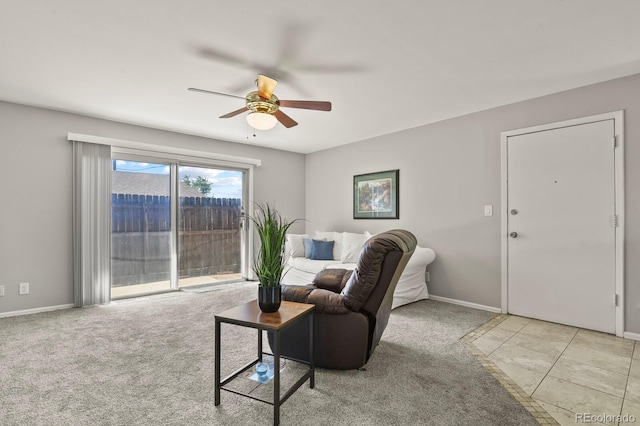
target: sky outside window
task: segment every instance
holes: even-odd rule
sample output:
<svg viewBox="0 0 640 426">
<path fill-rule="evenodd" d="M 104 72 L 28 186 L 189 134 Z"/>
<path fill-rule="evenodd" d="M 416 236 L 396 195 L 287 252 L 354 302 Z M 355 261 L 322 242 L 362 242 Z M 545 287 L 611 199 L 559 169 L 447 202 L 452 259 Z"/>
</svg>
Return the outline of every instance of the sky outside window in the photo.
<svg viewBox="0 0 640 426">
<path fill-rule="evenodd" d="M 187 166 L 179 166 L 179 179 L 181 180 L 187 175 L 193 179 L 199 176 L 208 180 L 212 185 L 211 193 L 214 198 L 242 198 L 242 172 L 239 171 Z M 157 164 L 142 162 L 119 160 L 114 160 L 114 170 L 121 171 L 168 175 L 170 171 L 170 166 L 163 164 Z"/>
</svg>

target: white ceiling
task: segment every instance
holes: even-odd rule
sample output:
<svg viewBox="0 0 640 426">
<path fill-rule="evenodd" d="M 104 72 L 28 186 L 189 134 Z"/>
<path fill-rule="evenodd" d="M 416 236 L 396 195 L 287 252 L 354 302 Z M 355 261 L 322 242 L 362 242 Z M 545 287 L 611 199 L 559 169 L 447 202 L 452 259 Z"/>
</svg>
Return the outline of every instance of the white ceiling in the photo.
<svg viewBox="0 0 640 426">
<path fill-rule="evenodd" d="M 640 72 L 640 0 L 419 0 L 374 1 L 368 0 L 228 1 L 204 0 L 0 0 L 0 99 L 223 140 L 308 153 L 446 119 L 468 113 Z M 288 130 L 279 124 L 271 131 L 256 131 L 255 138 L 242 116 L 222 120 L 217 117 L 245 105 L 242 99 L 188 92 L 188 86 L 243 96 L 253 89 L 259 71 L 279 80 L 275 93 L 281 99 L 332 100 L 333 112 L 282 109 L 301 124 Z"/>
</svg>

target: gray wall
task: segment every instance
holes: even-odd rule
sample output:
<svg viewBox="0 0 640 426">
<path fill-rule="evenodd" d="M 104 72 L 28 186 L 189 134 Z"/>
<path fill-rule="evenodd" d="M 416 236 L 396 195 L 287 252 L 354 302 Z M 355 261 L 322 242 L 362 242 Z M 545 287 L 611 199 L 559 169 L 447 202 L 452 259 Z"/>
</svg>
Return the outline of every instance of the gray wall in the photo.
<svg viewBox="0 0 640 426">
<path fill-rule="evenodd" d="M 438 258 L 430 267 L 431 281 L 429 285 L 431 294 L 493 307 L 501 306 L 500 177 L 501 172 L 500 132 L 520 128 L 625 109 L 626 246 L 625 331 L 640 333 L 640 248 L 640 74 L 480 112 L 311 154 L 306 156 L 307 198 L 306 207 L 307 233 L 322 230 L 377 232 L 396 227 L 405 228 L 415 233 L 420 245 L 433 248 Z M 352 220 L 352 183 L 353 175 L 400 168 L 400 220 Z M 485 217 L 482 211 L 485 204 L 494 205 L 494 217 Z"/>
<path fill-rule="evenodd" d="M 255 170 L 254 189 L 255 201 L 272 201 L 288 218 L 304 217 L 305 163 L 304 155 L 191 136 L 32 107 L 0 102 L 0 158 L 2 162 L 0 169 L 0 191 L 4 199 L 0 204 L 0 285 L 5 285 L 6 296 L 0 298 L 0 313 L 18 311 L 73 303 L 72 274 L 72 149 L 67 139 L 67 132 L 86 134 L 261 159 L 263 165 Z M 29 282 L 31 287 L 29 296 L 18 296 L 19 282 Z M 300 223 L 294 231 L 303 232 L 305 225 Z"/>
<path fill-rule="evenodd" d="M 500 306 L 500 131 L 513 129 L 624 109 L 626 124 L 626 278 L 626 331 L 640 334 L 640 262 L 635 261 L 640 255 L 640 163 L 640 75 L 628 77 L 481 112 L 308 155 L 302 155 L 196 137 L 48 110 L 0 102 L 0 159 L 0 188 L 4 197 L 0 205 L 0 284 L 5 286 L 6 296 L 0 298 L 0 313 L 72 303 L 71 208 L 71 145 L 66 139 L 68 131 L 261 159 L 264 165 L 255 171 L 255 192 L 256 201 L 271 200 L 290 218 L 306 217 L 306 231 L 325 230 L 377 232 L 396 227 L 407 228 L 416 234 L 420 245 L 433 248 L 438 256 L 431 268 L 431 294 L 496 307 Z M 400 220 L 352 220 L 352 175 L 400 168 Z M 31 282 L 31 295 L 18 297 L 18 282 Z M 483 217 L 483 204 L 494 204 L 494 217 Z M 305 225 L 300 223 L 292 232 L 302 232 Z M 18 209 L 8 200 L 20 200 Z"/>
</svg>

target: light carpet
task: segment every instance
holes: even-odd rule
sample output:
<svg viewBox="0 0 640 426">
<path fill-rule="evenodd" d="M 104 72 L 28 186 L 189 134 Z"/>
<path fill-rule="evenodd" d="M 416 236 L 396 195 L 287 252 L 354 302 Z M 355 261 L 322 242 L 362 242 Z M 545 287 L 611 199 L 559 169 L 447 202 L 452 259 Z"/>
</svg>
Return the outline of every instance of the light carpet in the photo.
<svg viewBox="0 0 640 426">
<path fill-rule="evenodd" d="M 179 292 L 115 302 L 105 306 L 59 311 L 0 319 L 0 423 L 8 425 L 272 425 L 272 406 L 222 391 L 222 405 L 216 408 L 213 403 L 214 349 L 214 314 L 256 298 L 256 283 L 221 286 L 213 291 L 199 293 Z M 364 371 L 337 371 L 317 369 L 314 390 L 305 383 L 281 408 L 281 425 L 534 425 L 539 423 L 480 365 L 459 339 L 493 317 L 493 313 L 427 300 L 394 309 L 382 340 Z M 222 324 L 223 376 L 251 359 L 255 352 L 256 330 Z"/>
</svg>

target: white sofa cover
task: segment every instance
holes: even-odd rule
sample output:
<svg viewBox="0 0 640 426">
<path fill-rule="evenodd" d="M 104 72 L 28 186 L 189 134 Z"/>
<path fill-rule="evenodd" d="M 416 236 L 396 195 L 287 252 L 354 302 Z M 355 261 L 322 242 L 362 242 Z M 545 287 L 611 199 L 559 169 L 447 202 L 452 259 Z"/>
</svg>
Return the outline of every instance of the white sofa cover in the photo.
<svg viewBox="0 0 640 426">
<path fill-rule="evenodd" d="M 307 234 L 296 234 L 288 235 L 287 242 L 287 248 L 288 260 L 281 280 L 281 284 L 296 285 L 305 285 L 310 284 L 317 273 L 327 268 L 340 268 L 352 270 L 356 267 L 357 254 L 354 257 L 354 241 L 362 240 L 362 244 L 355 248 L 358 254 L 362 245 L 371 235 L 366 233 L 362 234 L 330 232 L 317 232 L 315 239 L 327 240 L 330 236 L 334 242 L 334 260 L 315 260 L 304 257 L 304 247 L 300 245 L 304 239 L 311 239 Z M 418 246 L 409 261 L 400 277 L 393 296 L 392 309 L 420 300 L 429 299 L 429 294 L 425 278 L 427 266 L 435 260 L 435 252 L 431 249 Z"/>
</svg>

